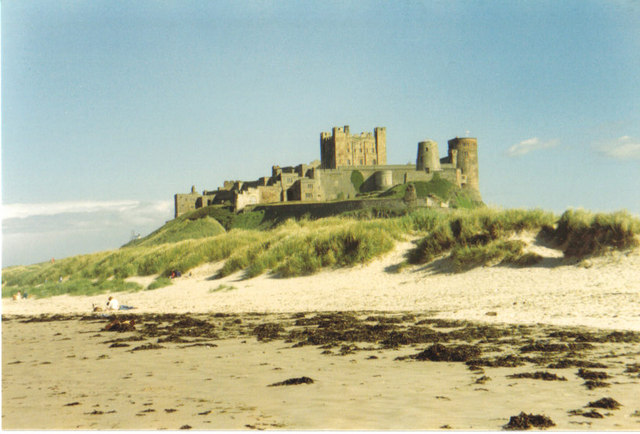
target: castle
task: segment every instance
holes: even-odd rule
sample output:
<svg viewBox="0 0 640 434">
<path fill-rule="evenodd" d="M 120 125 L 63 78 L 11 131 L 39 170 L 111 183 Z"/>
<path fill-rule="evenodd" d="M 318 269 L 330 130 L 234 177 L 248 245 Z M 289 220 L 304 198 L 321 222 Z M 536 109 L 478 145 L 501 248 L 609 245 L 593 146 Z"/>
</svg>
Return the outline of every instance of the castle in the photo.
<svg viewBox="0 0 640 434">
<path fill-rule="evenodd" d="M 480 201 L 477 138 L 455 138 L 448 141 L 448 152 L 446 157 L 440 159 L 437 142 L 429 140 L 418 143 L 416 163 L 404 165 L 387 165 L 386 150 L 386 127 L 375 127 L 374 131 L 352 135 L 348 126 L 333 128 L 331 133 L 323 131 L 320 135 L 321 160 L 289 167 L 273 166 L 271 176 L 262 177 L 255 181 L 225 181 L 222 187 L 215 190 L 198 193 L 193 186 L 190 193 L 175 195 L 175 217 L 204 206 L 222 204 L 231 205 L 237 212 L 249 205 L 295 201 L 304 202 L 319 202 L 355 198 L 357 194 L 386 190 L 395 185 L 421 181 L 431 181 L 436 174 L 469 192 L 474 199 Z"/>
</svg>

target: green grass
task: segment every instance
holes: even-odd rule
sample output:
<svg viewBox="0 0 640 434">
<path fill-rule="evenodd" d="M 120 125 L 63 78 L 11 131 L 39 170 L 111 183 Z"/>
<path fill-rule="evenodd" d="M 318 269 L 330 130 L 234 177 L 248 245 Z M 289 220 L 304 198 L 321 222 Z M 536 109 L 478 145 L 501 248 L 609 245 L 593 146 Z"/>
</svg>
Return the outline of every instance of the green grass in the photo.
<svg viewBox="0 0 640 434">
<path fill-rule="evenodd" d="M 236 287 L 232 285 L 221 284 L 214 288 L 210 289 L 209 291 L 210 293 L 223 292 L 228 292 L 237 289 Z"/>
<path fill-rule="evenodd" d="M 442 255 L 448 255 L 456 269 L 463 270 L 477 265 L 502 264 L 531 265 L 541 258 L 523 252 L 521 243 L 508 239 L 512 234 L 524 231 L 543 234 L 562 248 L 566 256 L 584 256 L 601 254 L 612 249 L 625 249 L 637 246 L 640 232 L 640 221 L 626 212 L 595 214 L 584 211 L 569 210 L 560 217 L 544 210 L 498 209 L 486 208 L 446 210 L 420 209 L 398 213 L 387 209 L 359 211 L 343 216 L 313 219 L 289 219 L 273 227 L 262 230 L 233 228 L 235 220 L 229 219 L 230 230 L 224 232 L 210 213 L 225 213 L 223 208 L 208 207 L 171 222 L 141 241 L 116 250 L 72 257 L 28 266 L 8 267 L 2 273 L 3 297 L 7 297 L 19 290 L 40 297 L 62 294 L 93 294 L 111 291 L 140 290 L 138 286 L 122 281 L 129 276 L 160 275 L 150 287 L 162 287 L 171 282 L 167 278 L 172 270 L 184 272 L 206 263 L 226 261 L 219 274 L 223 276 L 242 270 L 246 279 L 269 271 L 283 277 L 311 274 L 325 268 L 350 266 L 367 262 L 390 251 L 398 240 L 417 235 L 423 237 L 409 255 L 408 262 L 415 264 L 427 263 Z M 247 214 L 235 223 L 250 227 L 264 224 L 264 214 Z M 56 283 L 61 275 L 65 282 Z M 206 234 L 210 229 L 214 235 Z"/>
<path fill-rule="evenodd" d="M 194 220 L 186 216 L 182 216 L 170 221 L 149 235 L 143 238 L 129 242 L 123 247 L 146 246 L 153 246 L 168 243 L 174 243 L 182 240 L 205 238 L 220 234 L 225 232 L 224 228 L 214 217 L 206 216 Z"/>
<path fill-rule="evenodd" d="M 19 290 L 23 294 L 38 298 L 42 298 L 66 294 L 74 296 L 85 295 L 96 295 L 104 293 L 117 292 L 130 292 L 142 290 L 142 286 L 136 283 L 131 282 L 127 282 L 117 279 L 101 281 L 96 282 L 85 278 L 80 278 L 59 282 L 47 282 L 39 285 L 3 286 L 2 293 L 2 297 L 10 297 Z"/>
<path fill-rule="evenodd" d="M 173 284 L 173 282 L 170 278 L 162 276 L 160 276 L 157 278 L 151 283 L 147 286 L 147 290 L 152 290 L 161 288 L 169 286 Z"/>
<path fill-rule="evenodd" d="M 359 171 L 355 170 L 351 172 L 351 174 L 350 179 L 352 184 L 356 191 L 357 192 L 359 192 L 362 185 L 364 181 L 364 177 L 362 173 Z"/>
<path fill-rule="evenodd" d="M 601 254 L 610 250 L 622 250 L 638 246 L 638 236 L 640 232 L 640 220 L 625 211 L 620 211 L 608 214 L 602 213 L 593 213 L 583 210 L 568 210 L 560 217 L 554 236 L 555 241 L 562 246 L 564 254 L 571 257 L 581 257 Z"/>
<path fill-rule="evenodd" d="M 496 264 L 505 265 L 530 266 L 537 264 L 543 258 L 537 254 L 524 252 L 525 243 L 518 240 L 492 240 L 486 244 L 474 245 L 457 245 L 452 249 L 450 257 L 455 271 L 462 271 L 479 266 Z"/>
</svg>

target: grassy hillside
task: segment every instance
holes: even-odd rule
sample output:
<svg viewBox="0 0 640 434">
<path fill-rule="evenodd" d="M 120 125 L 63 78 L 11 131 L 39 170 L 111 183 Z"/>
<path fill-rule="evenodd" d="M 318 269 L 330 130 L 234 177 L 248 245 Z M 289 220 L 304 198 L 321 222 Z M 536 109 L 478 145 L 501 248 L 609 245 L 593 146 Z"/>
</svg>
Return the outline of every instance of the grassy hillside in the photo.
<svg viewBox="0 0 640 434">
<path fill-rule="evenodd" d="M 390 251 L 396 242 L 409 235 L 422 237 L 410 254 L 409 262 L 422 264 L 446 255 L 459 270 L 489 263 L 531 265 L 539 259 L 534 255 L 524 253 L 522 243 L 508 239 L 510 235 L 525 230 L 541 234 L 562 248 L 566 256 L 582 256 L 600 254 L 612 249 L 625 249 L 637 246 L 640 232 L 640 220 L 625 212 L 602 214 L 571 210 L 559 216 L 540 210 L 505 210 L 486 208 L 449 210 L 419 209 L 400 215 L 393 215 L 383 218 L 367 212 L 317 219 L 289 219 L 279 224 L 260 213 L 230 216 L 224 208 L 207 207 L 171 221 L 150 235 L 116 250 L 76 256 L 49 263 L 5 268 L 2 275 L 2 294 L 4 298 L 20 290 L 36 296 L 48 296 L 62 293 L 83 294 L 119 290 L 135 290 L 144 288 L 126 285 L 123 279 L 130 276 L 158 275 L 166 277 L 174 269 L 183 273 L 202 264 L 224 260 L 221 276 L 243 269 L 247 278 L 267 272 L 283 277 L 310 274 L 327 267 L 345 267 L 366 262 Z M 215 220 L 214 215 L 221 216 L 222 223 Z M 155 288 L 166 283 L 160 279 Z M 64 283 L 56 283 L 61 276 Z"/>
<path fill-rule="evenodd" d="M 209 216 L 205 216 L 201 218 L 193 219 L 188 216 L 182 216 L 170 221 L 146 237 L 129 242 L 123 247 L 142 246 L 153 246 L 168 243 L 173 243 L 189 239 L 195 239 L 204 238 L 217 235 L 225 232 L 225 229 L 218 220 Z"/>
<path fill-rule="evenodd" d="M 474 208 L 482 205 L 482 203 L 474 200 L 469 193 L 437 175 L 437 172 L 429 182 L 419 181 L 413 183 L 418 198 L 426 198 L 433 195 L 444 201 L 449 201 L 452 208 Z M 400 199 L 404 198 L 408 184 L 399 184 L 378 195 L 378 197 L 385 198 L 393 198 Z"/>
</svg>

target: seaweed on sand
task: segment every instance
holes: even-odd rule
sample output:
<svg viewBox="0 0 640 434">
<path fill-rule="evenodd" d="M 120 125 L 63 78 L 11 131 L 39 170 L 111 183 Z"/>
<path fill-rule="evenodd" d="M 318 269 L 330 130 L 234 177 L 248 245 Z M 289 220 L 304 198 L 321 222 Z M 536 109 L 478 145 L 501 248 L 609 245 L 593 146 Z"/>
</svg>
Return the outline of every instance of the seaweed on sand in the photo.
<svg viewBox="0 0 640 434">
<path fill-rule="evenodd" d="M 614 410 L 619 408 L 619 407 L 623 405 L 621 404 L 614 399 L 609 397 L 605 397 L 597 401 L 591 402 L 586 406 L 588 407 L 595 408 L 614 409 Z"/>
<path fill-rule="evenodd" d="M 506 430 L 527 430 L 533 428 L 545 428 L 555 426 L 555 423 L 549 418 L 543 415 L 527 414 L 523 412 L 516 416 L 511 416 L 509 422 L 503 428 Z"/>
<path fill-rule="evenodd" d="M 411 357 L 416 360 L 424 361 L 428 360 L 433 361 L 465 362 L 471 359 L 477 358 L 481 353 L 481 349 L 477 346 L 467 345 L 447 346 L 437 343 L 429 347 L 425 350 Z"/>
<path fill-rule="evenodd" d="M 284 332 L 284 329 L 282 325 L 278 323 L 265 323 L 259 325 L 253 329 L 253 335 L 255 335 L 259 341 L 266 341 L 276 339 L 280 337 L 280 333 Z"/>
<path fill-rule="evenodd" d="M 580 368 L 576 375 L 586 380 L 600 380 L 609 378 L 609 376 L 606 372 L 600 371 L 592 371 L 585 369 Z"/>
<path fill-rule="evenodd" d="M 287 386 L 291 385 L 308 384 L 313 384 L 314 380 L 308 377 L 304 376 L 303 377 L 293 378 L 288 379 L 281 382 L 277 382 L 269 385 L 268 387 Z"/>
<path fill-rule="evenodd" d="M 566 377 L 562 377 L 555 374 L 544 371 L 538 371 L 533 373 L 519 373 L 515 374 L 507 375 L 507 378 L 521 378 L 540 379 L 546 381 L 567 381 Z"/>
</svg>

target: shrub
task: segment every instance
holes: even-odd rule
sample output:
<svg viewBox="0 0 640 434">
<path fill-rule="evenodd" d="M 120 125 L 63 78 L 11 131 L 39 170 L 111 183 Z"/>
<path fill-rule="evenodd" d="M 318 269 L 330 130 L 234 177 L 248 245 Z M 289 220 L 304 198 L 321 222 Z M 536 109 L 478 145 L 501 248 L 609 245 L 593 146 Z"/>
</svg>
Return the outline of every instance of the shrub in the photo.
<svg viewBox="0 0 640 434">
<path fill-rule="evenodd" d="M 359 171 L 356 170 L 352 171 L 350 179 L 352 184 L 356 191 L 357 192 L 359 192 L 364 180 L 363 174 Z"/>
</svg>

